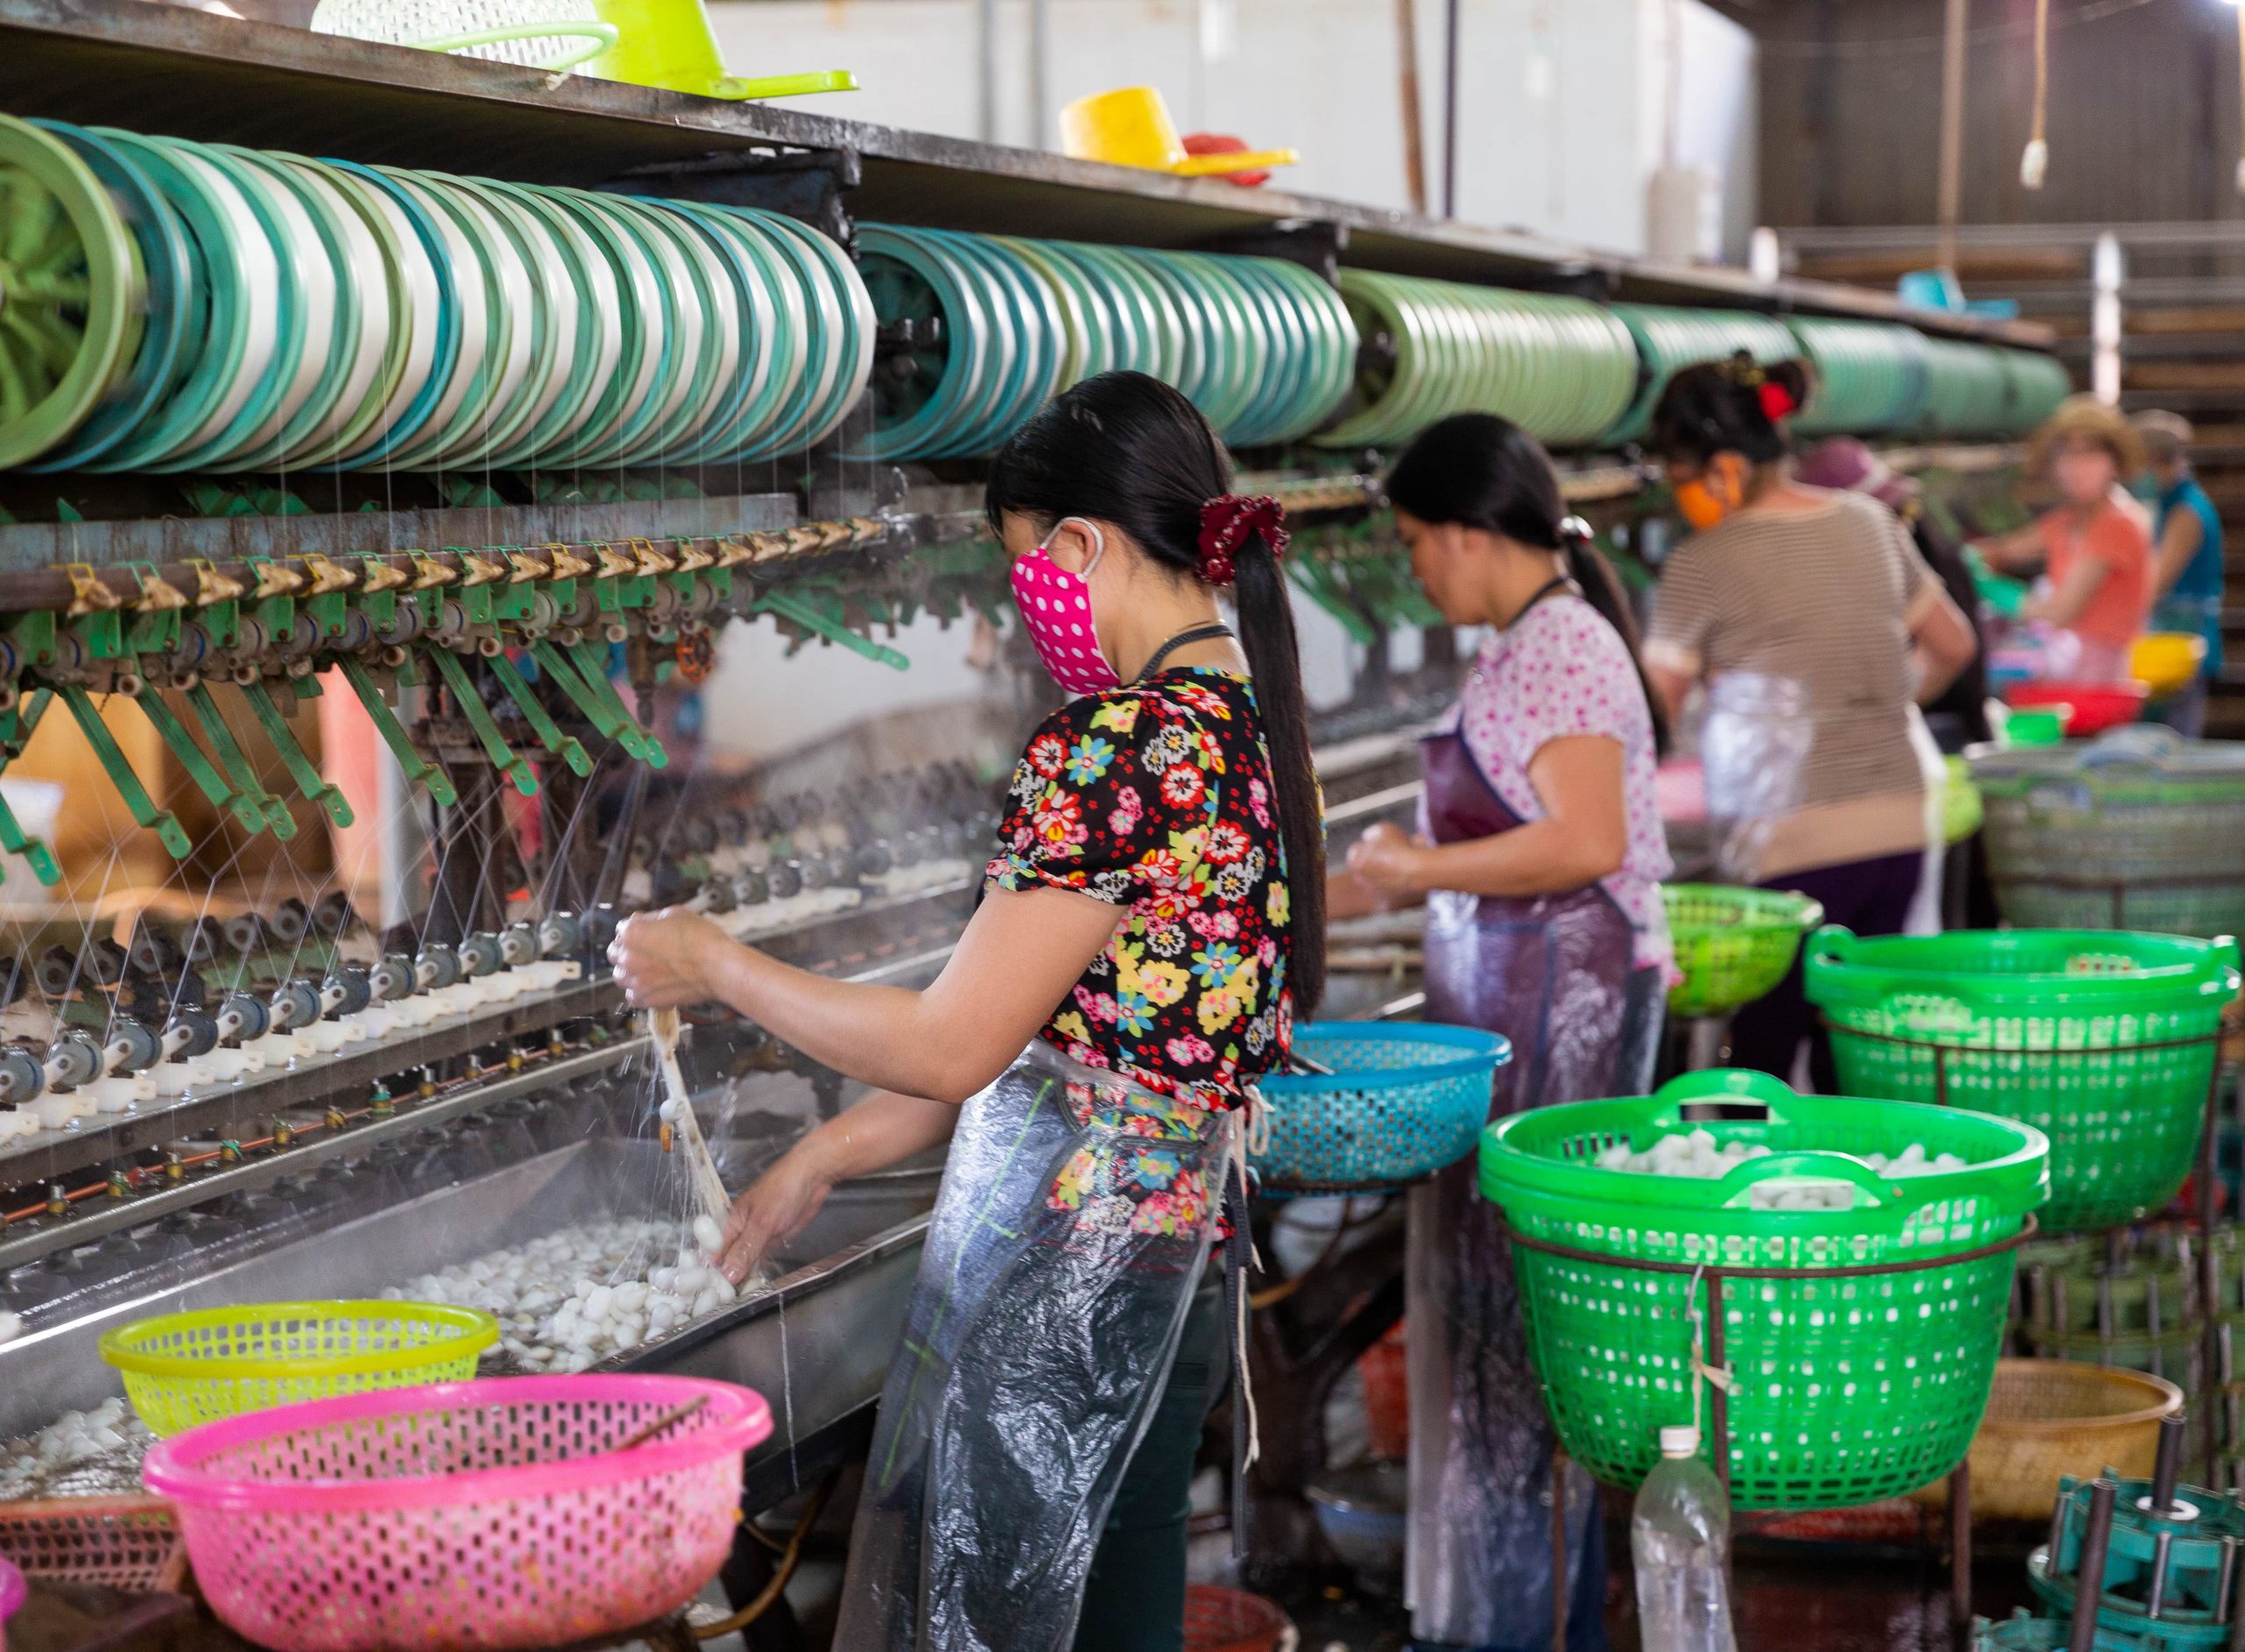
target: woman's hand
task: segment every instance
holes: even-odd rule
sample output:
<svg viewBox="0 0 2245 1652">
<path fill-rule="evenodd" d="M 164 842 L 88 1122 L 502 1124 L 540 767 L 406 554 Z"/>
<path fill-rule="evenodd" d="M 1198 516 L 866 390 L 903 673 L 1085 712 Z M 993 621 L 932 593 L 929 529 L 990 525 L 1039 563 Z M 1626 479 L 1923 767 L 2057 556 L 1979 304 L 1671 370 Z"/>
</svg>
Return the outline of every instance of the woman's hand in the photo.
<svg viewBox="0 0 2245 1652">
<path fill-rule="evenodd" d="M 1379 822 L 1369 829 L 1349 850 L 1348 872 L 1385 900 L 1401 902 L 1424 894 L 1420 874 L 1429 845 L 1424 838 L 1407 834 L 1390 822 Z"/>
<path fill-rule="evenodd" d="M 744 1281 L 777 1245 L 783 1244 L 801 1233 L 822 1208 L 835 1184 L 802 1143 L 776 1161 L 735 1201 L 726 1221 L 718 1260 L 719 1270 L 737 1286 Z"/>
<path fill-rule="evenodd" d="M 653 913 L 636 915 L 624 922 L 607 951 L 616 979 L 634 1008 L 674 1008 L 708 1001 L 716 995 L 709 977 L 710 961 L 719 949 L 736 944 L 708 918 L 682 908 L 672 908 Z"/>
</svg>

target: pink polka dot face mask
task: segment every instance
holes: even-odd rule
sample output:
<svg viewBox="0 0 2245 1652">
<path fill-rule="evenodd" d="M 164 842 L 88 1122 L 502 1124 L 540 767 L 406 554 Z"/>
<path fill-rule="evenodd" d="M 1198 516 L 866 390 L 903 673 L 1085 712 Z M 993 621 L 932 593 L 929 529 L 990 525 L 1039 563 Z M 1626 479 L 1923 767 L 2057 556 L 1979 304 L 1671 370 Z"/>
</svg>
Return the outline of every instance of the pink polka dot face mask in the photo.
<svg viewBox="0 0 2245 1652">
<path fill-rule="evenodd" d="M 1048 552 L 1049 540 L 1012 561 L 1009 578 L 1013 595 L 1040 659 L 1059 687 L 1071 694 L 1094 694 L 1121 687 L 1121 680 L 1099 648 L 1089 598 L 1087 579 L 1104 554 L 1104 536 L 1098 525 L 1080 518 L 1064 518 L 1080 522 L 1093 535 L 1096 549 L 1082 576 L 1070 572 L 1052 561 Z"/>
</svg>

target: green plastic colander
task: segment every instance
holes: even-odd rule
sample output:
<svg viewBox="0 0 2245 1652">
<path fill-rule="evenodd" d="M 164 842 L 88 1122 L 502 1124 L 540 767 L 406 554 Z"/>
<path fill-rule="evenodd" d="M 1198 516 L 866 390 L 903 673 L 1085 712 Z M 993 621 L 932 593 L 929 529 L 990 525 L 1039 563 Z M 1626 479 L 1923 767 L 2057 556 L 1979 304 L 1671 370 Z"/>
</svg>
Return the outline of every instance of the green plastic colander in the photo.
<svg viewBox="0 0 2245 1652">
<path fill-rule="evenodd" d="M 1677 965 L 1684 979 L 1668 992 L 1669 1010 L 1680 1017 L 1702 1017 L 1726 1014 L 1762 997 L 1779 983 L 1792 965 L 1802 936 L 1823 922 L 1823 908 L 1817 901 L 1794 893 L 1700 884 L 1670 884 L 1662 887 Z"/>
<path fill-rule="evenodd" d="M 2033 1127 L 1966 1110 L 1838 1097 L 1802 1098 L 1765 1074 L 1721 1071 L 1686 1074 L 1650 1097 L 1557 1105 L 1521 1113 L 1488 1128 L 1482 1139 L 1479 1186 L 1513 1228 L 1513 1253 L 1532 1356 L 1564 1448 L 1602 1481 L 1634 1486 L 1658 1458 L 1658 1429 L 1693 1421 L 1694 1315 L 1707 1313 L 1707 1268 L 1721 1269 L 1721 1342 L 1700 1335 L 1705 1363 L 1731 1375 L 1726 1409 L 1731 1499 L 1742 1509 L 1844 1507 L 1906 1492 L 1948 1473 L 1965 1456 L 1987 1401 L 2005 1329 L 2017 1241 L 2047 1188 L 2048 1143 Z M 1702 1127 L 1719 1139 L 1771 1148 L 1716 1180 L 1601 1169 L 1597 1157 L 1619 1142 L 1642 1151 L 1660 1136 Z M 1755 1187 L 1784 1176 L 1852 1184 L 1853 1208 L 1811 1211 L 1755 1208 Z M 1890 1180 L 1872 1171 L 1863 1155 L 1896 1155 L 1913 1143 L 1965 1159 L 1966 1169 Z"/>
<path fill-rule="evenodd" d="M 1809 941 L 1805 970 L 1806 994 L 1826 1015 L 1841 1082 L 1849 1093 L 1970 1107 L 2028 1122 L 2050 1138 L 2052 1196 L 2043 1223 L 2053 1233 L 2095 1228 L 2135 1220 L 2167 1204 L 2189 1174 L 2217 1065 L 2220 1017 L 2241 986 L 2236 942 L 2101 930 L 1958 931 L 1939 936 L 1863 938 L 1837 925 L 1821 930 Z"/>
</svg>

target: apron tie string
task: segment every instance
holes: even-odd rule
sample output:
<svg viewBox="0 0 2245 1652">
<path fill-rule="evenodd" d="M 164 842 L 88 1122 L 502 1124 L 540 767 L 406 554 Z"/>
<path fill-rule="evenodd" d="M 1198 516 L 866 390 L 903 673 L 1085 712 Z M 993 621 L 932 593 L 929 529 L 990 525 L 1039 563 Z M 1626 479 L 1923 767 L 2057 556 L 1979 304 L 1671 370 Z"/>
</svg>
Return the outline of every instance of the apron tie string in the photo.
<svg viewBox="0 0 2245 1652">
<path fill-rule="evenodd" d="M 1267 1106 L 1256 1086 L 1244 1086 L 1243 1121 L 1232 1127 L 1227 1150 L 1222 1207 L 1229 1234 L 1224 1243 L 1224 1288 L 1229 1321 L 1233 1376 L 1232 1551 L 1235 1560 L 1244 1558 L 1247 1520 L 1247 1474 L 1259 1457 L 1259 1427 L 1249 1367 L 1250 1300 L 1244 1276 L 1249 1268 L 1259 1272 L 1263 1266 L 1253 1243 L 1248 1212 L 1248 1164 L 1251 1153 L 1268 1148 L 1270 1130 Z"/>
</svg>

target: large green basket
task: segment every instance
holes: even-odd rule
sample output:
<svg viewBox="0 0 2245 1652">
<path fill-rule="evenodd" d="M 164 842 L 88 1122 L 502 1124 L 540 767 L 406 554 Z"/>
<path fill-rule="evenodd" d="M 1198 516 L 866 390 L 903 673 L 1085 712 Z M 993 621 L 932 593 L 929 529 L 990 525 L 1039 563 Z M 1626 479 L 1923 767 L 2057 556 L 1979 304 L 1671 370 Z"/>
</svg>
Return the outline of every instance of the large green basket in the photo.
<svg viewBox="0 0 2245 1652">
<path fill-rule="evenodd" d="M 1960 931 L 1933 936 L 1860 937 L 1833 926 L 1810 938 L 1804 968 L 1807 996 L 1824 1012 L 1842 1086 L 1853 1093 L 1970 1107 L 2030 1123 L 2050 1138 L 2052 1198 L 2042 1221 L 2050 1233 L 2092 1229 L 2135 1220 L 2167 1204 L 2189 1174 L 2216 1070 L 2222 1008 L 2240 990 L 2236 942 L 2099 930 Z"/>
<path fill-rule="evenodd" d="M 1722 1015 L 1759 999 L 1783 980 L 1797 953 L 1802 936 L 1822 922 L 1823 909 L 1819 903 L 1798 894 L 1703 884 L 1670 884 L 1662 887 L 1678 969 L 1684 979 L 1668 991 L 1670 1012 L 1686 1018 Z"/>
<path fill-rule="evenodd" d="M 1524 1112 L 1490 1127 L 1482 1138 L 1479 1185 L 1507 1219 L 1532 1353 L 1559 1436 L 1568 1452 L 1607 1482 L 1634 1486 L 1657 1460 L 1659 1428 L 1693 1421 L 1693 1316 L 1719 1296 L 1721 1342 L 1702 1339 L 1707 1363 L 1732 1373 L 1724 1419 L 1733 1505 L 1753 1509 L 1837 1508 L 1904 1493 L 1949 1472 L 1965 1455 L 1988 1399 L 2010 1301 L 2014 1248 L 2046 1189 L 2047 1143 L 2031 1127 L 1967 1111 L 1842 1098 L 1801 1098 L 1766 1074 L 1717 1071 L 1679 1077 L 1650 1097 L 1558 1105 Z M 1716 1180 L 1698 1180 L 1600 1168 L 1597 1156 L 1624 1139 L 1641 1150 L 1659 1136 L 1693 1127 L 1773 1150 Z M 1788 1173 L 1854 1183 L 1855 1207 L 1836 1212 L 1754 1209 L 1754 1186 Z M 1894 1181 L 1878 1177 L 1859 1156 L 1898 1153 L 1913 1143 L 1965 1158 L 1967 1169 Z"/>
<path fill-rule="evenodd" d="M 2020 927 L 2126 929 L 2206 937 L 2245 932 L 2245 746 L 2226 742 L 2191 742 L 2155 725 L 2130 725 L 2084 744 L 2003 751 L 1976 747 L 1967 757 L 1985 810 L 1985 843 L 1998 903 L 2006 921 Z"/>
</svg>

